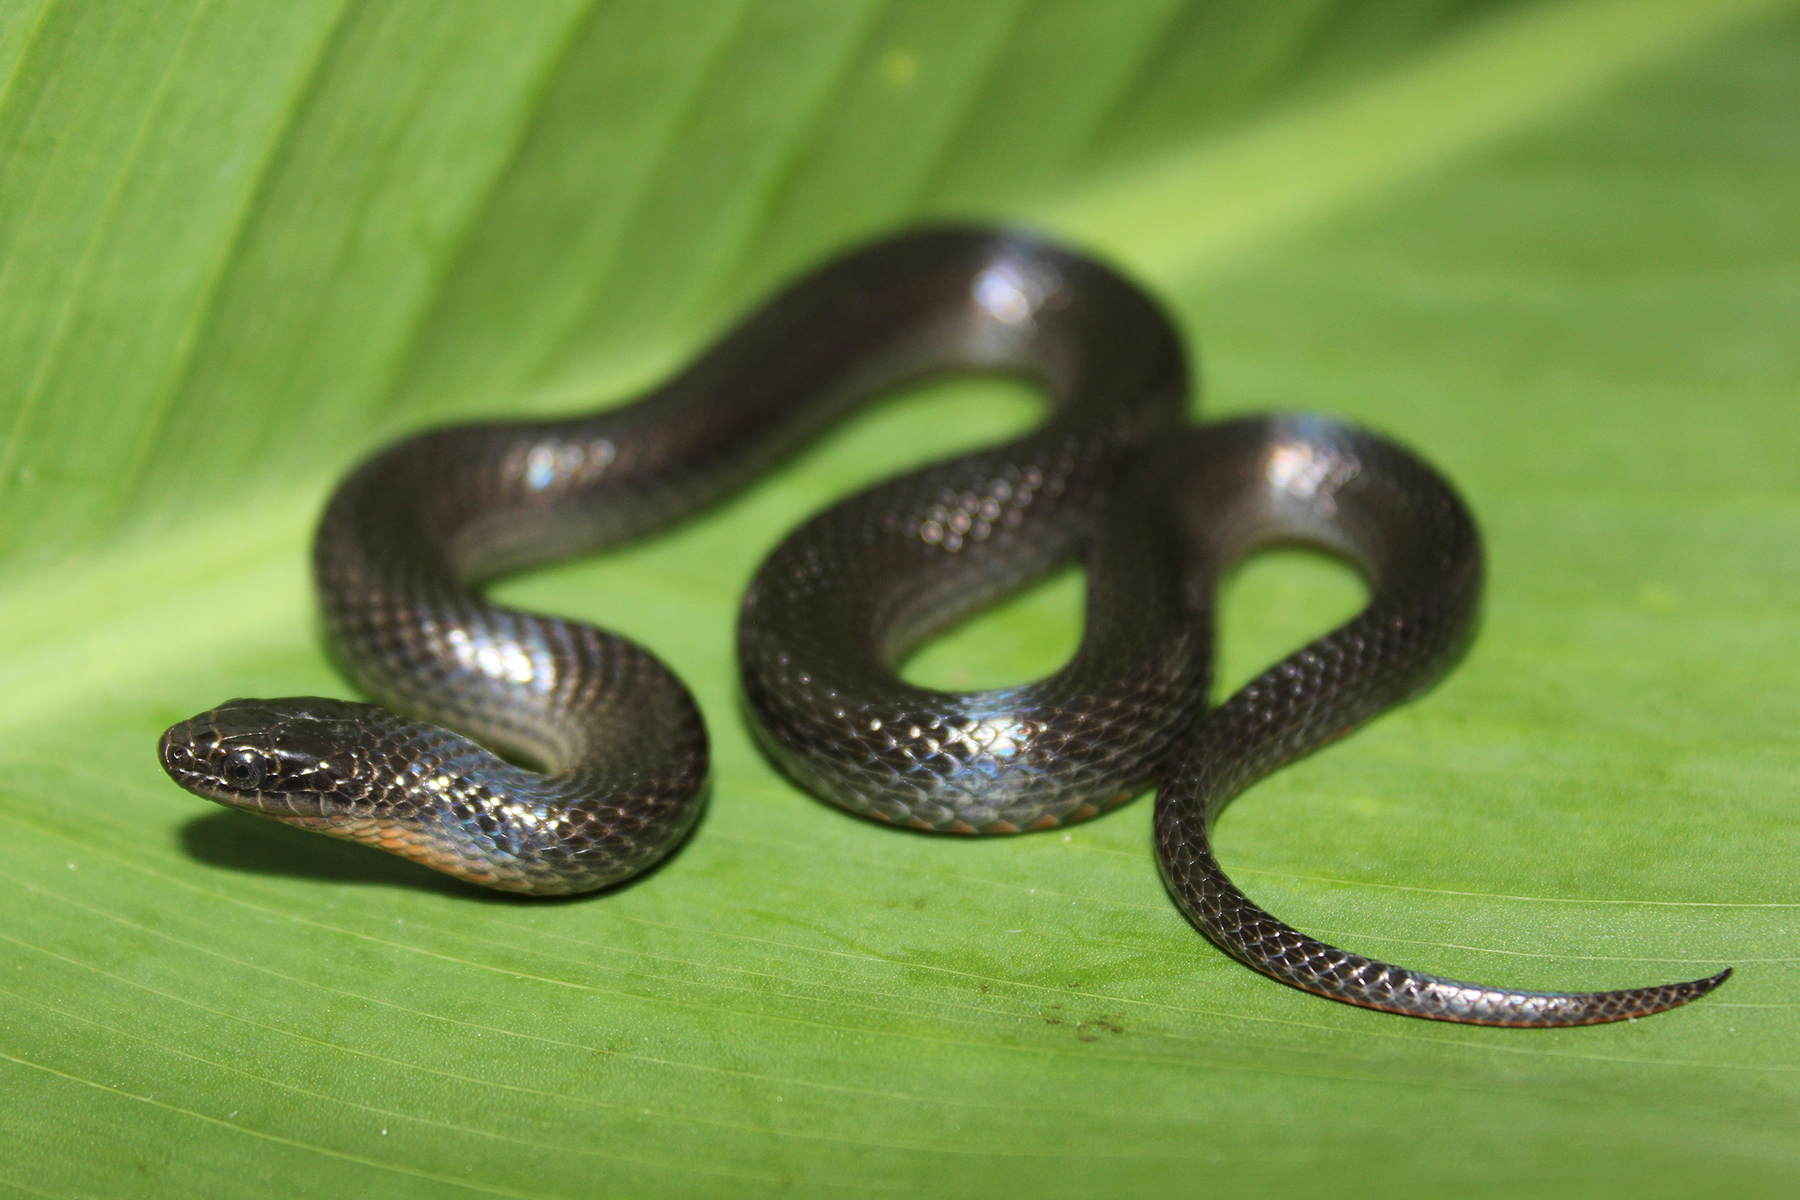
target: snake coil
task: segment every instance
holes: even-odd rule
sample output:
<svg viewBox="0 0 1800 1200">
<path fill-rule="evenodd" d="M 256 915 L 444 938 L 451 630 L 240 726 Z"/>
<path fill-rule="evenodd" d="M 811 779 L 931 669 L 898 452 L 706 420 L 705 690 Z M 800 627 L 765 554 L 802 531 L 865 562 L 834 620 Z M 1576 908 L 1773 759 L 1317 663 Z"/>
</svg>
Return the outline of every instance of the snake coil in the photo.
<svg viewBox="0 0 1800 1200">
<path fill-rule="evenodd" d="M 1432 685 L 1464 650 L 1474 624 L 1483 574 L 1479 535 L 1459 498 L 1426 464 L 1379 437 L 1324 418 L 1280 415 L 1187 428 L 1188 374 L 1179 336 L 1154 301 L 1102 264 L 1027 236 L 982 229 L 907 233 L 839 258 L 779 294 L 668 383 L 633 404 L 587 417 L 448 426 L 399 441 L 355 469 L 329 502 L 314 544 L 314 570 L 330 646 L 374 705 L 316 698 L 232 701 L 170 728 L 161 741 L 162 765 L 182 787 L 236 808 L 394 852 L 478 884 L 537 895 L 586 892 L 629 878 L 669 854 L 702 810 L 708 755 L 704 724 L 687 688 L 645 648 L 583 623 L 492 605 L 478 588 L 497 575 L 631 541 L 741 488 L 860 402 L 911 378 L 952 369 L 1013 372 L 1038 382 L 1051 404 L 1031 433 L 877 484 L 819 514 L 784 540 L 759 569 L 744 600 L 738 638 L 744 691 L 769 754 L 809 791 L 874 820 L 945 833 L 1010 833 L 1085 820 L 1158 780 L 1155 847 L 1169 891 L 1192 924 L 1231 956 L 1292 986 L 1355 1005 L 1469 1024 L 1582 1025 L 1656 1013 L 1704 994 L 1727 977 L 1600 994 L 1523 992 L 1448 981 L 1352 955 L 1298 933 L 1255 906 L 1219 869 L 1208 840 L 1218 812 L 1254 781 Z M 1221 574 L 1259 547 L 1300 541 L 1346 558 L 1369 582 L 1368 607 L 1207 711 L 1214 594 Z M 904 683 L 895 667 L 911 647 L 1007 592 L 1078 556 L 1088 568 L 1087 626 L 1072 660 L 1035 684 L 951 694 Z"/>
</svg>

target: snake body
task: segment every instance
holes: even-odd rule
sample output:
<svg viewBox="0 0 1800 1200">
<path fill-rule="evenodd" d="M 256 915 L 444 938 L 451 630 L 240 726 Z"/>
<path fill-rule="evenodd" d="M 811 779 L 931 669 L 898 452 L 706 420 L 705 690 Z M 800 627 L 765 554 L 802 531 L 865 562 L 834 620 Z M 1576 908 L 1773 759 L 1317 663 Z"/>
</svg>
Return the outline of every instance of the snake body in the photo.
<svg viewBox="0 0 1800 1200">
<path fill-rule="evenodd" d="M 585 892 L 629 878 L 666 856 L 690 830 L 705 800 L 707 735 L 687 688 L 645 648 L 586 624 L 492 605 L 478 585 L 504 573 L 629 541 L 676 521 L 741 487 L 861 401 L 910 378 L 951 369 L 1001 370 L 1034 379 L 1050 399 L 1047 418 L 1026 436 L 887 480 L 826 510 L 784 540 L 755 576 L 743 605 L 738 640 L 746 699 L 770 756 L 814 793 L 875 820 L 940 832 L 1003 833 L 1056 826 L 1104 811 L 1157 779 L 1156 846 L 1168 890 L 1196 928 L 1243 963 L 1303 989 L 1365 1007 L 1468 1023 L 1568 1026 L 1650 1014 L 1696 998 L 1726 978 L 1608 993 L 1536 993 L 1459 984 L 1354 956 L 1299 934 L 1256 907 L 1220 871 L 1208 839 L 1219 810 L 1256 780 L 1429 686 L 1458 658 L 1472 631 L 1481 587 L 1481 544 L 1465 507 L 1431 468 L 1387 441 L 1322 417 L 1269 417 L 1187 428 L 1187 370 L 1179 336 L 1153 300 L 1102 264 L 1027 236 L 986 230 L 936 230 L 900 236 L 839 258 L 778 295 L 671 381 L 634 404 L 589 417 L 450 426 L 401 441 L 357 467 L 331 498 L 314 543 L 314 570 L 330 647 L 374 705 L 313 698 L 232 701 L 169 729 L 160 745 L 164 767 L 183 787 L 237 808 L 395 852 L 479 884 L 532 895 Z M 1370 583 L 1368 608 L 1207 711 L 1213 597 L 1219 577 L 1248 552 L 1285 541 L 1315 544 L 1350 561 Z M 1001 595 L 1078 556 L 1088 567 L 1087 621 L 1079 649 L 1064 668 L 1033 684 L 987 692 L 947 693 L 905 684 L 895 666 L 914 645 Z"/>
</svg>

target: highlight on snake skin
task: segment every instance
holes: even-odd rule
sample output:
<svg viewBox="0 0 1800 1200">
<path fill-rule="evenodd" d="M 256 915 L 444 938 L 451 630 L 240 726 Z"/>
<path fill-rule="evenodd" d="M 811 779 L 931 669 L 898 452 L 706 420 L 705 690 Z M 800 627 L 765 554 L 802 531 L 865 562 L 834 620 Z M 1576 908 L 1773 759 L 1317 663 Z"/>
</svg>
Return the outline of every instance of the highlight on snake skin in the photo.
<svg viewBox="0 0 1800 1200">
<path fill-rule="evenodd" d="M 1473 631 L 1484 572 L 1479 535 L 1461 499 L 1427 464 L 1383 438 L 1327 418 L 1284 415 L 1187 426 L 1189 375 L 1180 336 L 1153 298 L 1099 262 L 1025 234 L 983 228 L 909 232 L 840 257 L 776 295 L 669 382 L 631 404 L 587 417 L 447 426 L 397 442 L 354 469 L 330 500 L 314 540 L 313 569 L 330 649 L 373 704 L 311 697 L 232 701 L 170 728 L 160 743 L 163 767 L 184 788 L 234 808 L 391 852 L 479 885 L 538 896 L 588 892 L 631 878 L 666 857 L 692 829 L 704 803 L 709 744 L 691 693 L 647 648 L 588 624 L 496 606 L 479 589 L 496 576 L 639 539 L 743 488 L 854 407 L 912 378 L 955 370 L 1013 373 L 1037 384 L 1050 401 L 1042 424 L 1022 437 L 919 468 L 842 500 L 781 540 L 748 587 L 737 632 L 743 689 L 757 734 L 774 762 L 812 793 L 871 820 L 937 833 L 998 834 L 1053 828 L 1100 814 L 1156 783 L 1155 849 L 1170 895 L 1199 932 L 1242 963 L 1294 987 L 1357 1006 L 1453 1022 L 1521 1026 L 1583 1025 L 1655 1014 L 1707 993 L 1727 976 L 1610 992 L 1530 992 L 1446 980 L 1353 955 L 1299 933 L 1258 908 L 1222 872 L 1209 841 L 1219 811 L 1260 778 L 1432 686 L 1459 658 Z M 1369 583 L 1368 607 L 1208 710 L 1214 598 L 1220 577 L 1245 556 L 1271 544 L 1313 544 L 1350 562 Z M 1074 559 L 1087 568 L 1086 628 L 1073 658 L 1044 680 L 994 691 L 955 694 L 906 684 L 895 667 L 913 647 L 985 605 Z"/>
</svg>

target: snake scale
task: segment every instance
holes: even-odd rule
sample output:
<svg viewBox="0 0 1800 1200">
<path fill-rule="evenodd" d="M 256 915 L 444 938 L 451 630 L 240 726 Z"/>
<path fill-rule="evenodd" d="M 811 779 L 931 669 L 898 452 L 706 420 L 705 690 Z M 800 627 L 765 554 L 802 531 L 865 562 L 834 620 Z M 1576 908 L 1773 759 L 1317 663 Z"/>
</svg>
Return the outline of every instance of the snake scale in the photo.
<svg viewBox="0 0 1800 1200">
<path fill-rule="evenodd" d="M 1154 300 L 1102 264 L 1023 233 L 944 228 L 901 235 L 842 256 L 779 293 L 669 382 L 631 404 L 587 417 L 446 426 L 397 442 L 354 469 L 327 505 L 312 557 L 329 646 L 374 705 L 326 699 L 235 700 L 172 727 L 161 740 L 162 765 L 184 788 L 239 809 L 384 849 L 487 887 L 541 895 L 589 892 L 640 873 L 682 842 L 703 808 L 709 749 L 700 711 L 684 685 L 647 649 L 591 625 L 492 605 L 478 588 L 496 576 L 643 537 L 739 490 L 856 406 L 906 381 L 950 370 L 1003 371 L 1033 380 L 1050 399 L 1047 417 L 1029 434 L 876 484 L 815 516 L 781 542 L 756 574 L 743 603 L 738 640 L 744 694 L 763 745 L 785 772 L 817 795 L 874 820 L 940 833 L 1015 833 L 1085 820 L 1156 782 L 1155 844 L 1165 883 L 1188 920 L 1224 951 L 1276 980 L 1357 1006 L 1463 1023 L 1540 1027 L 1596 1023 L 1657 1013 L 1706 993 L 1727 977 L 1597 994 L 1516 991 L 1445 980 L 1346 953 L 1293 930 L 1256 906 L 1222 872 L 1209 843 L 1218 812 L 1254 781 L 1431 686 L 1462 654 L 1475 624 L 1483 573 L 1480 539 L 1464 504 L 1430 467 L 1384 438 L 1320 416 L 1272 416 L 1187 426 L 1188 371 L 1180 337 Z M 1317 546 L 1353 564 L 1370 587 L 1365 609 L 1208 710 L 1214 596 L 1220 576 L 1256 549 L 1289 542 Z M 1087 567 L 1086 627 L 1072 659 L 1041 681 L 987 692 L 951 693 L 906 684 L 895 667 L 920 642 L 1031 580 L 1078 557 Z"/>
</svg>

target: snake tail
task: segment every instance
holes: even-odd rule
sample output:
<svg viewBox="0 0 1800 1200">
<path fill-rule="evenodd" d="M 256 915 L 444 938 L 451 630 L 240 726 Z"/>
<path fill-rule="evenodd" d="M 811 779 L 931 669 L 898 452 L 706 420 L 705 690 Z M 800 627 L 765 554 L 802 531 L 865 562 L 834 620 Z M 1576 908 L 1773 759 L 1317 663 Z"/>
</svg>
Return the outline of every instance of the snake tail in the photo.
<svg viewBox="0 0 1800 1200">
<path fill-rule="evenodd" d="M 1366 578 L 1371 598 L 1362 613 L 1269 668 L 1200 720 L 1157 793 L 1154 826 L 1158 860 L 1167 889 L 1190 922 L 1219 948 L 1255 970 L 1299 989 L 1352 1005 L 1440 1021 L 1512 1027 L 1574 1026 L 1634 1019 L 1686 1004 L 1722 984 L 1731 971 L 1681 983 L 1602 992 L 1547 992 L 1509 989 L 1440 978 L 1346 952 L 1297 931 L 1257 906 L 1227 877 L 1214 855 L 1209 834 L 1220 811 L 1254 782 L 1434 684 L 1462 655 L 1474 628 L 1482 575 L 1481 543 L 1463 502 L 1432 469 L 1390 441 L 1320 418 L 1289 418 L 1216 427 L 1171 450 L 1172 465 L 1198 481 L 1186 494 L 1189 544 L 1200 549 L 1202 576 L 1212 580 L 1243 555 L 1270 543 L 1308 543 L 1348 560 Z M 1261 478 L 1233 480 L 1247 465 Z M 1244 442 L 1261 442 L 1261 453 L 1245 453 Z"/>
</svg>

